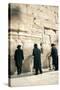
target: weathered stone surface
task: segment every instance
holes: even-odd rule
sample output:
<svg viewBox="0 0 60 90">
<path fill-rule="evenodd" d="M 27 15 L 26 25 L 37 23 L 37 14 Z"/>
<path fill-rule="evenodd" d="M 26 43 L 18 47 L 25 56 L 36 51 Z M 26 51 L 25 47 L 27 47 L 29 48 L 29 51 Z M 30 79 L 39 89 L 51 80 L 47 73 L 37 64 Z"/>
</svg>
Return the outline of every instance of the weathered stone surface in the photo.
<svg viewBox="0 0 60 90">
<path fill-rule="evenodd" d="M 31 71 L 31 68 L 33 64 L 32 63 L 33 58 L 29 56 L 32 55 L 32 51 L 34 43 L 37 43 L 39 48 L 40 48 L 40 44 L 42 41 L 43 47 L 42 62 L 42 67 L 48 67 L 49 65 L 48 54 L 50 51 L 51 46 L 50 48 L 51 43 L 54 43 L 52 42 L 56 43 L 57 46 L 58 44 L 58 33 L 57 35 L 58 29 L 58 7 L 56 6 L 37 5 L 21 4 L 12 4 L 12 6 L 16 6 L 16 7 L 18 6 L 20 10 L 19 9 L 20 13 L 18 18 L 18 16 L 14 16 L 14 18 L 11 18 L 10 29 L 14 31 L 11 31 L 11 38 L 10 43 L 11 43 L 10 47 L 11 53 L 11 68 L 13 69 L 10 69 L 14 72 L 16 68 L 14 70 L 13 65 L 15 68 L 14 61 L 14 52 L 18 44 L 21 44 L 24 52 L 24 56 L 25 60 L 24 58 L 23 70 L 24 72 Z"/>
</svg>

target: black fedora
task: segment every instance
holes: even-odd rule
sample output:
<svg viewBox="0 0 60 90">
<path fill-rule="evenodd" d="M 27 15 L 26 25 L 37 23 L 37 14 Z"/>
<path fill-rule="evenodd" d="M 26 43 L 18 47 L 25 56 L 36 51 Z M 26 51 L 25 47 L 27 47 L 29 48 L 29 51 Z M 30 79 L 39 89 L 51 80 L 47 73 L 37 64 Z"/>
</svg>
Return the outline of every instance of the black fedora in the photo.
<svg viewBox="0 0 60 90">
<path fill-rule="evenodd" d="M 22 45 L 18 45 L 17 48 L 20 48 L 21 46 Z"/>
<path fill-rule="evenodd" d="M 53 44 L 52 42 L 51 46 L 55 46 L 54 42 Z"/>
</svg>

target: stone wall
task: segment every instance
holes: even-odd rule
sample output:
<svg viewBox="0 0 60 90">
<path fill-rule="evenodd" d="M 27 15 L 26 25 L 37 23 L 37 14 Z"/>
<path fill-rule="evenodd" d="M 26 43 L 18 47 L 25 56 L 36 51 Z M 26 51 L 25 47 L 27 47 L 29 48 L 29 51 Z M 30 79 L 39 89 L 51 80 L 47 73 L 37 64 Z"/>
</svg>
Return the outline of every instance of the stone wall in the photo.
<svg viewBox="0 0 60 90">
<path fill-rule="evenodd" d="M 33 66 L 32 62 L 33 62 L 32 52 L 34 43 L 37 43 L 39 48 L 40 48 L 40 43 L 44 44 L 43 45 L 42 63 L 42 67 L 49 67 L 49 64 L 48 57 L 47 57 L 50 51 L 51 47 L 50 48 L 51 43 L 56 43 L 54 44 L 58 45 L 58 8 L 57 6 L 53 6 L 39 5 L 22 4 L 21 4 L 11 4 L 11 16 L 10 31 L 10 43 L 11 59 L 11 70 L 13 73 L 16 69 L 15 65 L 14 64 L 14 53 L 16 48 L 18 44 L 21 44 L 24 51 L 24 59 L 23 72 L 31 71 L 33 69 L 31 69 Z M 14 66 L 15 68 L 13 68 Z"/>
</svg>

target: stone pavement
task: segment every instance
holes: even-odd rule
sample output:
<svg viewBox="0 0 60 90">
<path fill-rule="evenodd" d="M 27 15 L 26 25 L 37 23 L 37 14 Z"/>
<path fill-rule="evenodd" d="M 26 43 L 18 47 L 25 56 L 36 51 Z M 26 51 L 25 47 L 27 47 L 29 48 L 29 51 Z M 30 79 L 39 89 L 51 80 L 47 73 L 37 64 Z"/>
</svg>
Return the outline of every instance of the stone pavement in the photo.
<svg viewBox="0 0 60 90">
<path fill-rule="evenodd" d="M 10 82 L 11 86 L 13 87 L 26 86 L 30 86 L 43 85 L 54 85 L 58 84 L 59 78 L 59 72 L 57 71 L 52 71 L 48 72 L 48 70 L 45 70 L 45 73 L 43 70 L 43 74 L 33 75 L 31 72 L 27 73 L 23 73 L 20 75 L 16 75 L 16 74 L 11 77 Z"/>
</svg>

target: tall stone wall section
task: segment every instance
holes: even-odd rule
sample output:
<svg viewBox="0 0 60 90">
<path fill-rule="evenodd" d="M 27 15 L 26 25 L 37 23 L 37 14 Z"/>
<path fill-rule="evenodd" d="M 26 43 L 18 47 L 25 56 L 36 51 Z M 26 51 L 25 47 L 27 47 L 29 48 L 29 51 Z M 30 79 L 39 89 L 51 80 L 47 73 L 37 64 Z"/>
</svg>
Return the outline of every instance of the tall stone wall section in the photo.
<svg viewBox="0 0 60 90">
<path fill-rule="evenodd" d="M 21 44 L 24 51 L 24 57 L 23 72 L 32 71 L 33 66 L 32 62 L 33 64 L 33 57 L 31 56 L 32 54 L 33 47 L 34 43 L 37 43 L 39 48 L 40 48 L 40 43 L 42 43 L 43 47 L 43 54 L 40 56 L 42 56 L 41 60 L 42 58 L 42 67 L 47 68 L 45 67 L 49 67 L 49 64 L 48 55 L 50 51 L 51 47 L 51 45 L 50 47 L 51 43 L 56 43 L 54 44 L 58 45 L 58 7 L 56 6 L 50 6 L 38 5 L 22 4 L 11 4 L 11 19 L 10 28 L 11 32 L 10 33 L 10 43 L 11 59 L 11 70 L 13 73 L 16 69 L 17 68 L 13 65 L 14 63 L 14 53 L 16 48 L 18 44 Z M 14 11 L 15 9 L 15 13 Z M 18 15 L 17 13 L 18 11 Z"/>
</svg>

